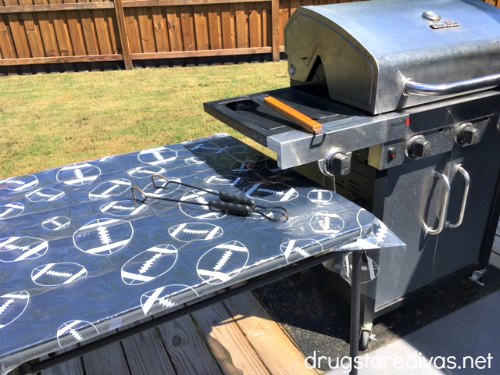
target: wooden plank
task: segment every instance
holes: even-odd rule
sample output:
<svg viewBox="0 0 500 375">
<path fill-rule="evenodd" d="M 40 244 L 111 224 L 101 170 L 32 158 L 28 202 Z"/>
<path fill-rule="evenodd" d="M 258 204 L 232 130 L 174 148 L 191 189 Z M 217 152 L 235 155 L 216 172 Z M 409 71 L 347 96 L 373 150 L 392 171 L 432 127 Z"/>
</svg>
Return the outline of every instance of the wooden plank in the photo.
<svg viewBox="0 0 500 375">
<path fill-rule="evenodd" d="M 227 5 L 221 5 L 221 19 L 222 41 L 222 45 L 224 49 L 235 49 L 236 45 L 235 20 L 233 11 L 231 6 Z"/>
<path fill-rule="evenodd" d="M 179 15 L 178 12 L 178 8 L 171 7 L 166 9 L 166 15 L 168 28 L 168 32 L 171 50 L 172 51 L 183 51 L 182 37 L 182 33 Z"/>
<path fill-rule="evenodd" d="M 237 48 L 245 48 L 249 47 L 248 22 L 248 13 L 246 4 L 236 4 L 235 7 L 236 31 L 236 44 Z"/>
<path fill-rule="evenodd" d="M 254 3 L 261 2 L 268 2 L 272 0 L 132 0 L 130 1 L 124 1 L 122 5 L 126 8 L 130 7 L 134 7 L 171 6 L 186 6 L 203 5 L 226 4 Z"/>
<path fill-rule="evenodd" d="M 177 374 L 180 375 L 205 374 L 221 374 L 219 367 L 213 358 L 203 338 L 197 330 L 190 316 L 184 316 L 162 325 L 158 327 L 158 331 L 173 364 Z"/>
<path fill-rule="evenodd" d="M 7 17 L 9 26 L 11 31 L 17 58 L 26 58 L 31 57 L 31 53 L 28 42 L 27 36 L 22 22 L 22 17 L 21 21 L 16 14 L 8 14 Z M 18 5 L 16 0 L 4 0 L 4 5 Z"/>
<path fill-rule="evenodd" d="M 271 20 L 272 22 L 271 11 L 271 4 L 263 4 L 262 7 L 262 34 L 263 46 L 272 46 L 272 25 Z"/>
<path fill-rule="evenodd" d="M 146 53 L 132 53 L 131 55 L 133 60 L 165 59 L 174 58 L 206 57 L 226 56 L 241 55 L 261 54 L 266 53 L 271 53 L 271 47 L 259 47 L 255 48 L 248 48 L 220 49 L 216 50 L 194 51 L 176 51 L 168 52 Z"/>
<path fill-rule="evenodd" d="M 170 51 L 170 46 L 168 34 L 168 30 L 166 18 L 162 11 L 162 8 L 152 8 L 152 16 L 154 35 L 157 52 L 166 52 Z"/>
<path fill-rule="evenodd" d="M 70 360 L 50 368 L 42 371 L 40 375 L 65 375 L 69 374 L 74 375 L 84 375 L 85 373 L 82 367 L 82 364 L 80 358 L 76 358 L 71 360 Z"/>
<path fill-rule="evenodd" d="M 175 371 L 167 353 L 161 342 L 160 335 L 156 329 L 152 329 L 130 337 L 122 341 L 123 348 L 130 370 L 133 375 L 163 374 L 164 375 L 176 375 Z"/>
<path fill-rule="evenodd" d="M 156 48 L 154 38 L 154 32 L 152 22 L 152 17 L 150 13 L 150 9 L 144 8 L 138 8 L 137 10 L 140 35 L 141 36 L 140 41 L 143 52 L 156 52 Z"/>
<path fill-rule="evenodd" d="M 194 18 L 192 12 L 193 8 L 184 6 L 179 8 L 181 25 L 182 31 L 182 37 L 184 49 L 186 51 L 192 51 L 196 50 L 196 39 L 194 27 Z"/>
<path fill-rule="evenodd" d="M 47 12 L 76 10 L 82 10 L 109 9 L 113 9 L 113 3 L 109 2 L 85 3 L 74 3 L 73 1 L 70 3 L 60 3 L 25 5 L 15 5 L 0 7 L 0 14 L 22 13 Z"/>
<path fill-rule="evenodd" d="M 123 57 L 125 69 L 132 69 L 133 65 L 132 60 L 130 54 L 130 49 L 129 40 L 127 32 L 128 31 L 125 22 L 125 16 L 124 11 L 121 0 L 114 0 L 116 25 L 118 32 L 120 43 L 120 47 Z"/>
<path fill-rule="evenodd" d="M 86 51 L 84 39 L 82 26 L 79 20 L 79 14 L 75 11 L 67 11 L 66 16 L 68 27 L 69 33 L 74 55 L 82 55 L 86 54 Z M 70 2 L 74 0 L 63 0 L 63 3 Z"/>
<path fill-rule="evenodd" d="M 49 20 L 51 20 L 53 24 L 59 49 L 59 54 L 62 56 L 68 56 L 73 55 L 73 50 L 66 22 L 65 15 L 62 13 L 56 15 L 53 13 L 49 13 Z M 48 0 L 52 4 L 62 4 L 62 0 Z"/>
<path fill-rule="evenodd" d="M 272 35 L 271 34 L 272 42 L 272 57 L 273 61 L 279 61 L 280 57 L 279 47 L 282 39 L 283 38 L 282 33 L 285 24 L 280 23 L 281 18 L 280 17 L 280 4 L 279 0 L 272 0 L 271 11 L 271 27 L 272 27 L 271 31 Z"/>
<path fill-rule="evenodd" d="M 205 9 L 206 7 L 197 6 L 193 7 L 194 19 L 195 30 L 196 44 L 196 50 L 206 50 L 210 49 L 209 36 L 208 21 L 207 14 Z"/>
<path fill-rule="evenodd" d="M 260 4 L 257 4 L 249 6 L 249 36 L 250 42 L 249 47 L 259 47 L 263 46 L 262 37 L 262 7 Z"/>
<path fill-rule="evenodd" d="M 87 52 L 88 55 L 100 55 L 95 27 L 93 20 L 92 13 L 88 10 L 82 10 L 80 14 L 83 30 L 84 39 Z M 79 0 L 80 2 L 85 3 L 89 3 L 89 0 Z"/>
<path fill-rule="evenodd" d="M 55 31 L 47 13 L 41 13 L 37 15 L 40 32 L 43 43 L 45 57 L 54 57 L 59 55 L 58 45 L 56 38 Z M 34 0 L 35 4 L 43 4 L 44 0 Z"/>
<path fill-rule="evenodd" d="M 109 36 L 110 38 L 112 54 L 114 54 L 118 53 L 118 45 L 119 41 L 117 21 L 116 23 L 115 20 L 116 16 L 114 11 L 107 10 L 107 11 L 103 12 L 105 13 L 108 26 Z"/>
<path fill-rule="evenodd" d="M 88 353 L 82 356 L 86 374 L 117 374 L 124 375 L 131 374 L 129 370 L 125 356 L 120 341 L 103 347 L 98 350 Z"/>
<path fill-rule="evenodd" d="M 117 61 L 122 60 L 122 54 L 113 54 L 109 55 L 91 55 L 69 56 L 59 56 L 45 57 L 13 59 L 0 59 L 0 66 L 32 65 L 39 64 L 49 64 L 68 63 L 91 62 Z"/>
<path fill-rule="evenodd" d="M 96 10 L 93 12 L 93 16 L 96 32 L 97 40 L 99 48 L 100 54 L 112 54 L 111 42 L 109 36 L 108 24 L 107 23 L 102 10 Z M 89 0 L 93 3 L 97 3 L 102 2 L 101 0 Z"/>
<path fill-rule="evenodd" d="M 125 10 L 126 34 L 130 49 L 130 54 L 134 53 L 138 53 L 142 52 L 142 47 L 140 43 L 140 35 L 139 28 L 137 22 L 137 14 L 136 9 L 130 9 L 126 11 Z"/>
<path fill-rule="evenodd" d="M 10 30 L 8 23 L 3 16 L 0 16 L 0 47 L 3 58 L 17 58 L 16 53 Z"/>
<path fill-rule="evenodd" d="M 317 374 L 316 370 L 308 369 L 305 365 L 305 357 L 293 343 L 280 327 L 266 311 L 255 297 L 250 292 L 246 292 L 232 298 L 227 299 L 223 302 L 265 365 L 272 374 L 292 375 L 301 374 Z"/>
<path fill-rule="evenodd" d="M 33 57 L 40 57 L 44 56 L 43 43 L 40 36 L 39 29 L 37 24 L 33 18 L 33 15 L 29 13 L 25 13 L 23 16 L 24 25 L 30 50 Z M 21 5 L 31 5 L 33 1 L 29 0 L 19 0 Z"/>
<path fill-rule="evenodd" d="M 208 339 L 208 344 L 220 367 L 225 374 L 270 374 L 254 350 L 245 337 L 243 333 L 222 304 L 218 303 L 193 313 L 192 315 L 197 325 Z"/>
<path fill-rule="evenodd" d="M 208 29 L 209 33 L 210 49 L 218 49 L 222 48 L 222 35 L 221 28 L 220 5 L 214 5 L 209 8 L 208 13 Z"/>
</svg>

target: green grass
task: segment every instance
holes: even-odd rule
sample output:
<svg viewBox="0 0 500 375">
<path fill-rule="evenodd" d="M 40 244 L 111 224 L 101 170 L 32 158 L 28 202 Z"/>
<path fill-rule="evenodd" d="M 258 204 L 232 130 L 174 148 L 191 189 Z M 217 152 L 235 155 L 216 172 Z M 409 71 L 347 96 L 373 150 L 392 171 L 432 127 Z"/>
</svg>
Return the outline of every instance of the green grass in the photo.
<svg viewBox="0 0 500 375">
<path fill-rule="evenodd" d="M 25 174 L 113 154 L 119 154 L 198 138 L 222 132 L 235 135 L 237 133 L 203 112 L 203 102 L 232 97 L 287 86 L 289 81 L 284 62 L 192 67 L 141 69 L 125 71 L 89 72 L 0 77 L 0 178 Z"/>
</svg>

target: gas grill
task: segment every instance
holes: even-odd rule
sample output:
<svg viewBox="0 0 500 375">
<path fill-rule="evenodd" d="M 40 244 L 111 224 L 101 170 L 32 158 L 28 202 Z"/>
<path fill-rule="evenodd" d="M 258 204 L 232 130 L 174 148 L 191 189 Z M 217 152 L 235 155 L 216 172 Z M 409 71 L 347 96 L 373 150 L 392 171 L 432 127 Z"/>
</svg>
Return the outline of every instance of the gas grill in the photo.
<svg viewBox="0 0 500 375">
<path fill-rule="evenodd" d="M 471 272 L 471 278 L 478 283 L 487 265 L 500 209 L 500 90 L 500 11 L 480 1 L 464 0 L 412 1 L 398 0 L 364 2 L 298 8 L 286 27 L 285 42 L 291 86 L 287 88 L 208 103 L 204 107 L 208 113 L 274 152 L 279 166 L 284 169 L 291 168 L 363 206 L 385 222 L 409 246 L 405 253 L 387 251 L 370 260 L 380 266 L 378 277 L 364 284 L 362 348 L 367 345 L 373 319 L 457 272 Z M 313 135 L 264 103 L 270 96 L 320 124 L 323 131 Z M 349 258 L 345 258 L 324 265 L 340 274 L 331 273 L 342 291 L 349 289 Z"/>
</svg>

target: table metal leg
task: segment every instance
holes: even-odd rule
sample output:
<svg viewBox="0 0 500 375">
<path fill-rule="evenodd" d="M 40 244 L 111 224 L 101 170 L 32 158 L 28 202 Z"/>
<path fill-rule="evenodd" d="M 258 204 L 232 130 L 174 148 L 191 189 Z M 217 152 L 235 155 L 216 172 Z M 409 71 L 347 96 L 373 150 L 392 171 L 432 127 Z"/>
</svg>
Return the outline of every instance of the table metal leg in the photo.
<svg viewBox="0 0 500 375">
<path fill-rule="evenodd" d="M 352 253 L 352 266 L 351 289 L 351 304 L 350 327 L 350 355 L 352 363 L 352 367 L 350 375 L 357 375 L 358 371 L 354 364 L 355 359 L 359 353 L 360 322 L 361 287 L 361 276 L 362 254 L 359 250 Z"/>
</svg>

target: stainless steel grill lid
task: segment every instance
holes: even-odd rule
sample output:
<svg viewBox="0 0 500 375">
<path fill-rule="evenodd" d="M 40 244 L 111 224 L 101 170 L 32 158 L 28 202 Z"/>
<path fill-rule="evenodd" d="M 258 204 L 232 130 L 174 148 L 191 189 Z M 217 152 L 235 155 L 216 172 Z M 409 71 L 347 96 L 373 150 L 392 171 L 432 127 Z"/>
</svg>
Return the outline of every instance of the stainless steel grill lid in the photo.
<svg viewBox="0 0 500 375">
<path fill-rule="evenodd" d="M 285 34 L 290 76 L 294 85 L 309 82 L 319 82 L 328 86 L 329 97 L 375 114 L 396 110 L 500 84 L 500 10 L 479 1 L 462 0 L 413 1 L 401 0 L 376 0 L 364 2 L 304 7 L 298 9 L 287 25 Z"/>
</svg>

